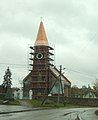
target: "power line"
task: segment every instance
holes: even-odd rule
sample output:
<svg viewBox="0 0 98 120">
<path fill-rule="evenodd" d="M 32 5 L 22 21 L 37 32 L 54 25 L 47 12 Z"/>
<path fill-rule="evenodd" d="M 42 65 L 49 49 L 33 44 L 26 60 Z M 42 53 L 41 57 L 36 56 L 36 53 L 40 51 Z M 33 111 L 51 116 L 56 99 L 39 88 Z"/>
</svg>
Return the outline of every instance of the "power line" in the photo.
<svg viewBox="0 0 98 120">
<path fill-rule="evenodd" d="M 95 76 L 91 75 L 87 74 L 89 73 L 84 73 L 80 71 L 68 68 L 64 67 L 66 70 L 77 73 L 78 74 L 79 74 L 90 77 L 95 78 L 97 78 Z M 5 66 L 11 65 L 9 66 L 19 67 L 25 68 L 29 67 L 25 64 L 19 64 L 7 63 L 0 63 L 0 66 L 5 65 L 3 66 L 7 65 Z"/>
<path fill-rule="evenodd" d="M 94 78 L 96 77 L 92 75 L 90 75 L 87 73 L 83 73 L 79 71 L 67 68 L 65 68 L 66 70 L 74 72 L 82 75 Z"/>
<path fill-rule="evenodd" d="M 27 65 L 23 64 L 19 64 L 7 63 L 0 63 L 0 65 L 7 65 L 8 67 L 8 65 L 12 66 L 25 67 L 26 69 Z"/>
<path fill-rule="evenodd" d="M 89 73 L 84 73 L 80 71 L 68 68 L 64 67 L 63 71 L 64 70 L 66 70 L 77 73 L 78 74 L 79 74 L 93 78 L 97 78 L 95 76 L 91 75 L 87 74 Z"/>
</svg>

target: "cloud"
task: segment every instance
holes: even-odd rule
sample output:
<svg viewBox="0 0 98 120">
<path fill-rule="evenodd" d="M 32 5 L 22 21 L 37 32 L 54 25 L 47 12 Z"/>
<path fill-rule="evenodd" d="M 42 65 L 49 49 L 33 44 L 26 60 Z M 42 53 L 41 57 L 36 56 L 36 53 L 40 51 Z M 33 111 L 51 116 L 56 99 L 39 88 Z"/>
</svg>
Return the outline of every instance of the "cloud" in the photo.
<svg viewBox="0 0 98 120">
<path fill-rule="evenodd" d="M 97 62 L 98 54 L 97 56 L 98 46 L 97 48 L 98 42 L 98 37 L 97 33 L 98 29 L 98 15 L 97 17 L 98 11 L 97 12 L 98 5 L 98 1 L 96 0 L 81 0 L 83 1 L 75 0 L 63 0 L 65 1 L 57 0 L 38 0 L 34 1 L 30 0 L 6 0 L 0 0 L 0 54 L 1 56 L 0 63 L 6 62 L 4 63 L 22 64 L 27 65 L 28 63 L 28 57 L 27 55 L 29 51 L 28 48 L 28 44 L 34 44 L 36 37 L 41 15 L 43 18 L 44 24 L 47 35 L 49 42 L 55 45 L 55 62 L 57 67 L 61 64 L 65 67 L 74 70 L 79 71 L 84 74 L 82 74 L 82 75 L 76 72 L 76 73 L 66 69 L 66 78 L 68 75 L 68 78 L 72 80 L 72 84 L 76 84 L 80 86 L 84 85 L 90 84 L 98 77 L 97 74 L 97 69 L 98 67 Z M 12 68 L 13 74 L 13 79 L 14 79 L 23 78 L 27 74 L 27 70 L 26 68 L 22 68 L 15 66 L 9 66 Z M 7 65 L 1 65 L 2 70 L 5 71 Z M 3 75 L 1 71 L 1 79 L 3 79 Z M 87 73 L 88 77 L 84 75 Z M 94 77 L 89 77 L 89 76 L 93 76 Z M 15 84 L 15 80 L 14 81 L 14 86 Z"/>
</svg>

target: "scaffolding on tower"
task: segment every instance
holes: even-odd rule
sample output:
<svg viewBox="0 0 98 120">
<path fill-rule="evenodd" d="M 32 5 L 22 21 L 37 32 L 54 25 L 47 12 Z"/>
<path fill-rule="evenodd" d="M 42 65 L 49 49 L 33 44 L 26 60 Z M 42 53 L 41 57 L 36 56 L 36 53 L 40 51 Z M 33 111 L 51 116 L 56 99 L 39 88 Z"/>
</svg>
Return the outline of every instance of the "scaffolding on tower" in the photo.
<svg viewBox="0 0 98 120">
<path fill-rule="evenodd" d="M 50 77 L 49 76 L 49 72 L 50 66 L 54 66 L 54 50 L 53 48 L 49 46 L 45 46 L 47 50 L 47 51 L 43 49 L 42 51 L 42 47 L 40 47 L 39 45 L 38 50 L 34 50 L 36 49 L 35 45 L 34 47 L 30 46 L 29 59 L 29 67 L 30 65 L 29 69 L 30 67 L 29 71 L 33 72 L 32 73 L 31 90 L 32 88 L 34 93 L 35 91 L 35 95 L 37 90 L 38 91 L 37 95 L 41 95 L 42 94 L 47 95 L 49 91 L 50 87 L 49 82 Z M 43 60 L 40 60 L 39 58 L 38 63 L 34 63 L 34 59 L 36 62 L 35 58 L 36 60 L 36 55 L 38 51 L 40 51 L 41 49 L 42 53 L 44 56 Z M 46 63 L 46 64 L 44 63 L 45 61 Z"/>
</svg>

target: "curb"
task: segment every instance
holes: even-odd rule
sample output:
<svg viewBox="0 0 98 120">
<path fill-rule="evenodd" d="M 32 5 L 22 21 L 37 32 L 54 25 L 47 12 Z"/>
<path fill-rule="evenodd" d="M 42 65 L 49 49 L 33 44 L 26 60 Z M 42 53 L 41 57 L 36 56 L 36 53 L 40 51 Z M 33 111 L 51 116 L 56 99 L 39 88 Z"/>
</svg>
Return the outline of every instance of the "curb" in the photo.
<svg viewBox="0 0 98 120">
<path fill-rule="evenodd" d="M 15 113 L 24 112 L 34 111 L 43 110 L 47 110 L 51 108 L 32 108 L 34 109 L 22 110 L 12 111 L 4 112 L 0 112 L 0 116 L 2 114 L 5 114 Z"/>
</svg>

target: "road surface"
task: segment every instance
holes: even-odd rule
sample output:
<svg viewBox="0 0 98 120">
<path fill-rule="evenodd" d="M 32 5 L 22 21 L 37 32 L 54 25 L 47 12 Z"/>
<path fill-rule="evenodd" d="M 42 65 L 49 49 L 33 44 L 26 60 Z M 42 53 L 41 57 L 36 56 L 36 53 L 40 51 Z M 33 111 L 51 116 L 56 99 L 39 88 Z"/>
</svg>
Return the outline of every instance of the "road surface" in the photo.
<svg viewBox="0 0 98 120">
<path fill-rule="evenodd" d="M 58 108 L 60 109 L 56 109 L 42 110 L 35 111 L 23 112 L 14 113 L 4 114 L 0 114 L 0 120 L 98 120 L 98 116 L 97 116 L 94 114 L 95 110 L 98 110 L 98 108 L 72 108 L 68 109 L 64 108 Z M 15 106 L 8 106 L 2 105 L 4 106 L 0 106 L 0 112 L 12 111 L 15 110 L 13 111 L 17 110 L 28 109 L 27 107 Z"/>
</svg>

